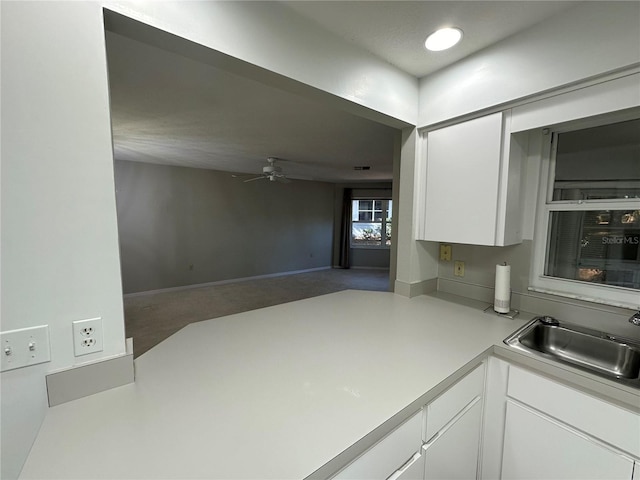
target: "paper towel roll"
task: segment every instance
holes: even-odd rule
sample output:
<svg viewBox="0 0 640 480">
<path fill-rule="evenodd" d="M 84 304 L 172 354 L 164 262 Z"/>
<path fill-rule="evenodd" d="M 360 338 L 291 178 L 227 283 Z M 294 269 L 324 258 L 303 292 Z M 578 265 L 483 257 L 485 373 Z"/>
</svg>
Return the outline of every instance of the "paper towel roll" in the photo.
<svg viewBox="0 0 640 480">
<path fill-rule="evenodd" d="M 505 264 L 503 265 L 496 265 L 495 285 L 494 306 L 494 310 L 499 313 L 508 313 L 510 310 L 510 296 L 511 292 L 510 283 L 510 274 L 511 266 Z"/>
</svg>

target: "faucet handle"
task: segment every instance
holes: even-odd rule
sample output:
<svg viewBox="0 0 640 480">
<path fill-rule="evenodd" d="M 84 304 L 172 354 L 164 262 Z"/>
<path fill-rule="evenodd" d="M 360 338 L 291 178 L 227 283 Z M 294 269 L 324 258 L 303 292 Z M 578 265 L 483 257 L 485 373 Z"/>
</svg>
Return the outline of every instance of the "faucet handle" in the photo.
<svg viewBox="0 0 640 480">
<path fill-rule="evenodd" d="M 546 325 L 551 326 L 559 326 L 559 321 L 553 317 L 548 315 L 543 315 L 545 316 L 540 316 L 536 318 L 537 320 Z"/>
<path fill-rule="evenodd" d="M 633 315 L 632 314 L 628 321 L 633 324 L 637 326 L 640 326 L 640 311 L 636 311 Z"/>
</svg>

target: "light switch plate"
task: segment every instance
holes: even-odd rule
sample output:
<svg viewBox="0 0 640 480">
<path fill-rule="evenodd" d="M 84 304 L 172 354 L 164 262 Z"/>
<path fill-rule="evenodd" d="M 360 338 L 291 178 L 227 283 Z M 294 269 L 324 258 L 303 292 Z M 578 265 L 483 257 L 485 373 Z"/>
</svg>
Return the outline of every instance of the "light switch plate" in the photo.
<svg viewBox="0 0 640 480">
<path fill-rule="evenodd" d="M 39 326 L 2 332 L 0 332 L 0 342 L 2 346 L 2 351 L 0 352 L 1 362 L 1 371 L 5 371 L 38 364 L 50 361 L 50 352 L 49 333 L 48 324 Z"/>
</svg>

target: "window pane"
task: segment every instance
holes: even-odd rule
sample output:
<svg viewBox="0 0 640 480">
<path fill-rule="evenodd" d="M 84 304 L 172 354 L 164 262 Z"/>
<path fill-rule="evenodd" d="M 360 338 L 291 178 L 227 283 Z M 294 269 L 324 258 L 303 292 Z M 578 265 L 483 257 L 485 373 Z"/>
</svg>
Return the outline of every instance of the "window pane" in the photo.
<svg viewBox="0 0 640 480">
<path fill-rule="evenodd" d="M 377 223 L 352 223 L 352 245 L 357 246 L 377 246 L 381 245 L 381 224 Z"/>
<path fill-rule="evenodd" d="M 623 122 L 558 134 L 557 143 L 553 200 L 583 200 L 640 198 L 640 120 Z"/>
<path fill-rule="evenodd" d="M 592 211 L 568 211 L 551 213 L 549 243 L 545 274 L 549 276 L 595 283 L 640 289 L 640 210 L 594 210 Z"/>
<path fill-rule="evenodd" d="M 391 204 L 391 200 L 364 199 L 366 200 L 353 200 L 352 205 L 351 246 L 391 246 L 391 226 L 390 221 L 391 213 L 390 208 Z"/>
</svg>

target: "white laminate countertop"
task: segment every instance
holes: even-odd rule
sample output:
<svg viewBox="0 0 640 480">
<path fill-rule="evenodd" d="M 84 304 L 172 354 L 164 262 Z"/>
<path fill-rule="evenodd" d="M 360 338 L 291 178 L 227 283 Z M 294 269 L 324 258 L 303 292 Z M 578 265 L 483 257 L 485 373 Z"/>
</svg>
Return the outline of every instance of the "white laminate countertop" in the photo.
<svg viewBox="0 0 640 480">
<path fill-rule="evenodd" d="M 510 320 L 430 296 L 408 298 L 385 292 L 345 291 L 191 324 L 137 359 L 135 383 L 50 408 L 20 478 L 109 479 L 189 478 L 300 479 L 308 476 L 435 387 L 525 323 L 530 317 Z"/>
</svg>

